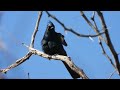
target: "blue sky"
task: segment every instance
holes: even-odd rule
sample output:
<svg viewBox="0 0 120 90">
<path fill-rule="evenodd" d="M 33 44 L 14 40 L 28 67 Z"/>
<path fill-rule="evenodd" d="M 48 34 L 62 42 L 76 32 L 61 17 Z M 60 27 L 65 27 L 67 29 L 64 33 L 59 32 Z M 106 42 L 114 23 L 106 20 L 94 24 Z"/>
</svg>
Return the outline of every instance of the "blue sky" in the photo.
<svg viewBox="0 0 120 90">
<path fill-rule="evenodd" d="M 74 62 L 78 67 L 82 68 L 89 78 L 93 78 L 97 79 L 108 78 L 110 75 L 114 70 L 114 69 L 106 57 L 102 55 L 102 52 L 100 47 L 98 43 L 98 39 L 93 37 L 94 41 L 94 42 L 87 38 L 78 37 L 73 34 L 70 32 L 65 33 L 63 28 L 55 21 L 53 19 L 49 18 L 45 12 L 43 12 L 43 15 L 39 26 L 39 30 L 36 37 L 35 44 L 35 48 L 39 50 L 43 50 L 41 48 L 41 43 L 40 43 L 46 29 L 46 27 L 48 20 L 50 20 L 54 23 L 56 28 L 56 32 L 59 32 L 63 34 L 68 45 L 67 47 L 64 47 L 69 56 L 71 57 Z M 27 48 L 21 45 L 21 43 L 25 43 L 25 44 L 29 45 L 31 40 L 31 36 L 33 32 L 36 22 L 38 16 L 38 12 L 36 11 L 4 11 L 3 14 L 1 21 L 0 28 L 0 37 L 5 44 L 6 46 L 6 50 L 4 51 L 0 50 L 0 56 L 2 64 L 1 63 L 0 68 L 4 68 L 13 63 L 18 59 L 22 57 L 28 52 Z M 50 61 L 44 58 L 37 56 L 33 55 L 31 58 L 19 66 L 13 69 L 12 69 L 6 74 L 8 78 L 27 78 L 27 74 L 29 71 L 30 75 L 30 78 L 35 79 L 71 79 L 71 77 L 64 66 L 61 61 L 51 60 Z M 80 15 L 79 11 L 50 11 L 50 13 L 51 13 L 57 17 L 60 21 L 64 22 L 64 23 L 67 27 L 72 28 L 77 32 L 81 33 L 82 34 L 95 34 L 91 27 L 88 26 L 84 20 Z M 117 52 L 120 53 L 120 42 L 119 38 L 120 30 L 119 24 L 120 18 L 119 19 L 120 13 L 119 11 L 104 11 L 105 20 L 109 30 L 110 36 L 112 40 L 114 46 Z M 88 11 L 89 12 L 85 11 L 85 14 L 90 18 L 92 14 L 92 12 Z M 120 78 L 116 73 L 115 73 L 112 78 Z M 99 23 L 98 17 L 97 19 L 96 17 L 97 22 L 99 25 L 99 29 L 102 29 Z M 107 47 L 106 47 L 108 54 L 111 56 Z"/>
</svg>

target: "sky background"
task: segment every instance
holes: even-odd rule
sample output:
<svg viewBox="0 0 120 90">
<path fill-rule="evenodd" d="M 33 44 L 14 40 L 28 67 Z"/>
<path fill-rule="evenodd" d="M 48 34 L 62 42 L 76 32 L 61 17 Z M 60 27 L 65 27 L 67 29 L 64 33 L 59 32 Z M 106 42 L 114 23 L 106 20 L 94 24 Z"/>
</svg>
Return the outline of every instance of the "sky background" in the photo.
<svg viewBox="0 0 120 90">
<path fill-rule="evenodd" d="M 89 78 L 94 79 L 105 79 L 109 77 L 114 70 L 113 66 L 112 66 L 108 60 L 102 53 L 102 51 L 99 45 L 98 40 L 97 38 L 93 38 L 94 41 L 92 41 L 88 38 L 86 38 L 78 37 L 70 32 L 65 33 L 63 27 L 62 27 L 54 20 L 48 17 L 46 13 L 44 11 L 39 26 L 39 30 L 36 36 L 35 43 L 35 48 L 41 51 L 42 51 L 41 46 L 41 40 L 45 32 L 48 20 L 50 20 L 54 23 L 56 30 L 56 32 L 59 32 L 63 34 L 68 45 L 68 46 L 64 48 L 69 56 L 71 57 L 73 61 L 78 67 L 82 68 Z M 4 12 L 0 12 L 0 64 L 0 68 L 5 68 L 16 61 L 18 59 L 22 57 L 27 54 L 28 50 L 27 48 L 21 45 L 21 43 L 25 43 L 25 44 L 29 45 L 31 40 L 31 36 L 34 30 L 36 22 L 38 16 L 38 12 L 36 11 L 6 11 Z M 28 77 L 27 73 L 29 72 L 30 74 L 30 78 L 33 79 L 71 79 L 71 77 L 64 66 L 61 61 L 51 60 L 50 61 L 45 58 L 43 58 L 39 56 L 33 55 L 30 59 L 23 63 L 19 66 L 9 71 L 4 75 L 6 78 L 27 79 Z M 91 27 L 89 27 L 81 16 L 79 11 L 50 11 L 50 13 L 54 15 L 69 28 L 73 28 L 76 32 L 78 32 L 82 34 L 95 34 Z M 120 53 L 120 39 L 119 41 L 120 35 L 120 27 L 119 23 L 120 19 L 120 12 L 118 11 L 103 11 L 104 15 L 107 26 L 109 30 L 110 36 L 114 46 L 117 52 Z M 91 11 L 85 11 L 85 13 L 88 17 L 89 18 L 91 17 L 92 13 Z M 117 79 L 119 79 L 120 77 L 115 73 L 112 77 L 112 78 Z M 96 20 L 100 30 L 102 30 L 101 26 L 97 17 Z M 106 52 L 111 56 L 107 47 L 104 48 L 108 51 Z"/>
</svg>

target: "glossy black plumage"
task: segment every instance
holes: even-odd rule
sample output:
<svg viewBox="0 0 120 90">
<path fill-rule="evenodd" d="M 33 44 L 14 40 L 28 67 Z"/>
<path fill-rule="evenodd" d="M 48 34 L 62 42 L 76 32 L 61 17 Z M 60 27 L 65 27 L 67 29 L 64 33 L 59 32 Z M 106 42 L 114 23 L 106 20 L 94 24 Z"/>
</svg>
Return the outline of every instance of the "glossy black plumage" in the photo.
<svg viewBox="0 0 120 90">
<path fill-rule="evenodd" d="M 64 46 L 62 45 L 67 46 L 67 44 L 65 40 L 64 41 L 64 36 L 60 33 L 55 32 L 55 28 L 54 24 L 50 21 L 49 22 L 46 29 L 44 36 L 41 42 L 42 48 L 45 53 L 50 55 L 54 55 L 57 54 L 67 56 L 67 54 L 63 47 Z M 69 67 L 66 63 L 62 61 L 69 72 L 72 77 L 75 78 L 79 78 L 80 76 Z"/>
</svg>

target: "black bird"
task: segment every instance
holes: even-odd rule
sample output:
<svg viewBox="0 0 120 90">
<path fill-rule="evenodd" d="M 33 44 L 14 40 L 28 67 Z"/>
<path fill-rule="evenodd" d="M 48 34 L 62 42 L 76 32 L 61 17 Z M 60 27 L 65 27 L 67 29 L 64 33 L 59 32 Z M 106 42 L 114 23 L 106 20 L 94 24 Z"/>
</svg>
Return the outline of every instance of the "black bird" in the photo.
<svg viewBox="0 0 120 90">
<path fill-rule="evenodd" d="M 47 54 L 51 55 L 55 55 L 55 54 L 67 56 L 67 54 L 63 47 L 64 46 L 62 45 L 67 46 L 67 44 L 65 40 L 64 41 L 64 36 L 60 33 L 55 32 L 55 28 L 54 24 L 50 21 L 49 20 L 45 33 L 41 42 L 43 51 Z M 67 62 L 62 61 L 65 66 L 69 72 L 73 79 L 74 78 L 78 78 L 81 76 L 78 74 L 69 67 L 66 63 Z"/>
</svg>

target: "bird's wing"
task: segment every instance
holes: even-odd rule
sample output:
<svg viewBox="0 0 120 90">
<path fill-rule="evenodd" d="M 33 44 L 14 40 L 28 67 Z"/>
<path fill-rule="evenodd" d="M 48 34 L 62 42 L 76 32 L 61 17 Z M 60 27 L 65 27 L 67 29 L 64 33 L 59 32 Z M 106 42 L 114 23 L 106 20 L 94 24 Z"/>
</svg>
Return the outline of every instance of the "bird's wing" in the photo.
<svg viewBox="0 0 120 90">
<path fill-rule="evenodd" d="M 61 43 L 65 46 L 67 46 L 67 44 L 65 40 L 63 35 L 61 33 L 57 33 Z"/>
<path fill-rule="evenodd" d="M 47 44 L 47 41 L 43 39 L 42 38 L 41 44 L 43 45 Z"/>
<path fill-rule="evenodd" d="M 56 47 L 57 45 L 57 43 L 52 41 L 49 41 L 48 44 L 49 48 L 51 49 Z"/>
</svg>

